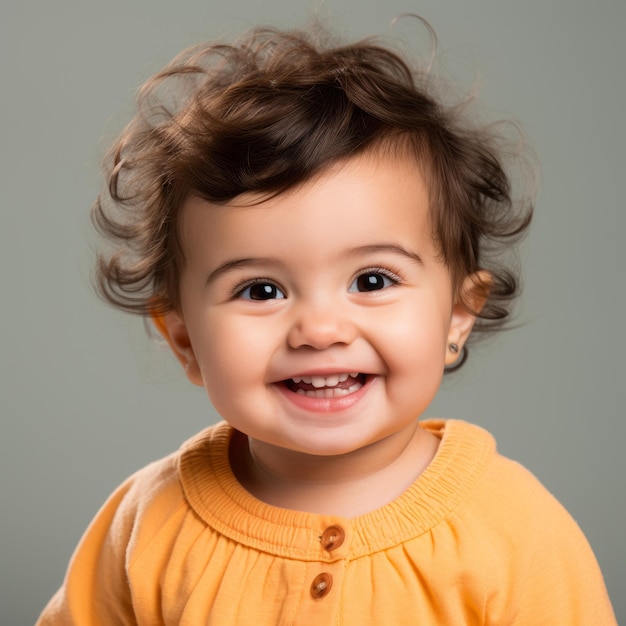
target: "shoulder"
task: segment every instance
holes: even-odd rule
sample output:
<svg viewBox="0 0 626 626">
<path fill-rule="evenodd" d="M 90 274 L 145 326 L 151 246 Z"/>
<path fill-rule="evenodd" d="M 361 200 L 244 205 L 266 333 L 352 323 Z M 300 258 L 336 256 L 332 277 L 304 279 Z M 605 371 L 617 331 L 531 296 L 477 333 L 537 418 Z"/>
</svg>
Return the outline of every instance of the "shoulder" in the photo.
<svg viewBox="0 0 626 626">
<path fill-rule="evenodd" d="M 456 467 L 458 471 L 473 472 L 475 478 L 459 507 L 468 513 L 472 512 L 495 531 L 500 530 L 505 533 L 517 533 L 522 531 L 525 536 L 547 535 L 554 529 L 564 539 L 569 532 L 578 540 L 582 534 L 576 523 L 557 499 L 531 471 L 518 462 L 500 454 L 493 436 L 481 427 L 457 420 L 436 423 L 441 430 L 444 442 L 451 439 L 458 450 L 472 451 L 464 456 L 465 470 L 460 463 Z"/>
<path fill-rule="evenodd" d="M 442 528 L 454 527 L 454 536 L 481 553 L 481 562 L 490 564 L 495 570 L 520 571 L 530 574 L 533 569 L 549 561 L 553 565 L 573 564 L 580 556 L 582 566 L 595 561 L 588 543 L 577 523 L 563 506 L 538 479 L 533 473 L 519 463 L 502 455 L 497 450 L 495 440 L 485 429 L 465 422 L 453 420 L 433 422 L 442 437 L 442 446 L 448 457 L 457 459 L 446 463 L 446 471 L 454 474 L 454 479 L 464 486 L 445 520 Z"/>
<path fill-rule="evenodd" d="M 114 491 L 100 509 L 83 535 L 71 559 L 64 583 L 41 615 L 39 624 L 125 624 L 136 623 L 134 589 L 160 589 L 160 561 L 165 563 L 181 534 L 181 529 L 186 528 L 187 545 L 203 526 L 187 502 L 180 470 L 180 460 L 188 449 L 193 451 L 197 437 L 188 442 L 177 452 L 150 464 L 133 474 Z M 211 433 L 224 427 L 218 424 L 198 436 L 202 441 Z"/>
<path fill-rule="evenodd" d="M 551 541 L 557 538 L 562 543 L 585 541 L 582 532 L 570 514 L 560 502 L 532 472 L 520 463 L 505 456 L 496 451 L 477 485 L 473 495 L 476 505 L 483 511 L 491 513 L 497 523 L 499 519 L 504 526 L 514 532 L 521 533 L 533 540 L 544 537 Z"/>
<path fill-rule="evenodd" d="M 141 550 L 143 545 L 150 542 L 166 527 L 176 526 L 176 518 L 183 519 L 192 511 L 186 495 L 187 486 L 181 468 L 188 458 L 199 458 L 199 449 L 205 453 L 211 449 L 211 442 L 218 435 L 228 430 L 224 424 L 220 423 L 206 429 L 185 442 L 177 451 L 140 469 L 123 482 L 111 495 L 103 506 L 93 523 L 109 527 L 109 534 L 117 538 L 119 544 L 127 544 L 130 554 Z"/>
<path fill-rule="evenodd" d="M 572 516 L 533 474 L 519 463 L 503 456 L 497 451 L 493 437 L 481 428 L 462 422 L 439 422 L 444 445 L 447 438 L 471 441 L 473 450 L 488 450 L 479 463 L 480 471 L 476 473 L 476 464 L 468 458 L 455 470 L 474 472 L 474 478 L 453 510 L 436 531 L 444 540 L 453 545 L 455 554 L 465 554 L 472 568 L 479 568 L 482 586 L 490 588 L 489 613 L 501 617 L 492 623 L 510 623 L 511 614 L 515 623 L 549 624 L 567 624 L 614 623 L 602 576 L 588 541 Z"/>
<path fill-rule="evenodd" d="M 443 440 L 440 448 L 445 456 L 445 467 L 448 471 L 473 477 L 471 481 L 466 479 L 463 503 L 477 506 L 482 511 L 483 517 L 496 510 L 499 517 L 510 517 L 534 518 L 538 511 L 548 512 L 558 516 L 570 516 L 558 501 L 546 488 L 535 475 L 521 464 L 499 453 L 495 439 L 488 431 L 476 425 L 459 420 L 427 420 L 423 426 Z"/>
</svg>

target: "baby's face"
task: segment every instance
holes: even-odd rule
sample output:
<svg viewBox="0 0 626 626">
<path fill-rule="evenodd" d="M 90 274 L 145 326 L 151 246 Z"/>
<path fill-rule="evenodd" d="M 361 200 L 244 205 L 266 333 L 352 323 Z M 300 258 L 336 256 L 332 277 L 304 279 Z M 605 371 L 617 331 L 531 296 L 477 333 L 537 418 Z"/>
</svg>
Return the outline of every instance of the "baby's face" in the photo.
<svg viewBox="0 0 626 626">
<path fill-rule="evenodd" d="M 306 184 L 262 203 L 246 206 L 245 197 L 223 207 L 193 197 L 182 208 L 181 236 L 186 262 L 180 280 L 181 313 L 169 316 L 168 324 L 173 344 L 193 383 L 204 386 L 218 412 L 235 428 L 253 438 L 275 446 L 314 455 L 344 454 L 366 447 L 404 429 L 409 430 L 434 397 L 441 381 L 445 363 L 456 358 L 446 349 L 449 342 L 461 343 L 473 320 L 453 302 L 451 278 L 447 267 L 439 261 L 428 218 L 428 192 L 416 163 L 409 159 L 385 160 L 368 154 L 340 163 Z"/>
</svg>

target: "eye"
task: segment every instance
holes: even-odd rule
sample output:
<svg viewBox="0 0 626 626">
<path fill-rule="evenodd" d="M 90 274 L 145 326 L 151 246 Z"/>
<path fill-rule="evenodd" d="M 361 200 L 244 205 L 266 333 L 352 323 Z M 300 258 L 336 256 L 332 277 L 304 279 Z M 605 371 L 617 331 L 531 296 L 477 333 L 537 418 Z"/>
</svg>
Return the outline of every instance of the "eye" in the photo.
<svg viewBox="0 0 626 626">
<path fill-rule="evenodd" d="M 282 290 L 273 283 L 264 281 L 256 281 L 240 287 L 236 292 L 236 297 L 248 300 L 264 300 L 283 299 L 286 297 Z"/>
<path fill-rule="evenodd" d="M 367 292 L 381 290 L 395 285 L 399 283 L 400 279 L 394 275 L 381 269 L 375 270 L 368 270 L 357 276 L 351 284 L 348 290 L 350 292 Z"/>
</svg>

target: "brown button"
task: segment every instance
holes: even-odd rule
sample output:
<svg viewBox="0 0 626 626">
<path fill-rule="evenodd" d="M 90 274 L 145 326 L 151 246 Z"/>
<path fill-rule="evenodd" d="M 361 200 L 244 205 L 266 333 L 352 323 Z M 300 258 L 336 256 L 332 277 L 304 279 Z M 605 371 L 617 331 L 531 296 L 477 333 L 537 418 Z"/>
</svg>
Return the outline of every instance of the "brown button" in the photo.
<svg viewBox="0 0 626 626">
<path fill-rule="evenodd" d="M 342 545 L 345 539 L 345 532 L 341 527 L 333 525 L 325 529 L 321 537 L 321 544 L 323 548 L 329 552 L 338 548 Z"/>
<path fill-rule="evenodd" d="M 310 591 L 312 596 L 315 601 L 320 600 L 326 596 L 330 591 L 332 587 L 332 576 L 328 573 L 321 573 L 315 577 L 311 585 Z"/>
</svg>

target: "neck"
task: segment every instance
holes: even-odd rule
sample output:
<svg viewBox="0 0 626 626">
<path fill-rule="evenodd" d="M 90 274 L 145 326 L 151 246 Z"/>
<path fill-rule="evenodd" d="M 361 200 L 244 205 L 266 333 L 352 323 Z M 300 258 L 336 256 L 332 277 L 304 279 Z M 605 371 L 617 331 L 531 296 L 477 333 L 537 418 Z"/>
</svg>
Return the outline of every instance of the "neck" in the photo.
<svg viewBox="0 0 626 626">
<path fill-rule="evenodd" d="M 411 428 L 350 453 L 336 456 L 317 456 L 277 447 L 243 436 L 233 440 L 231 452 L 231 464 L 239 481 L 252 495 L 273 506 L 312 513 L 354 517 L 381 507 L 400 496 L 415 480 L 431 462 L 437 450 L 439 439 L 421 428 L 415 423 Z"/>
</svg>

